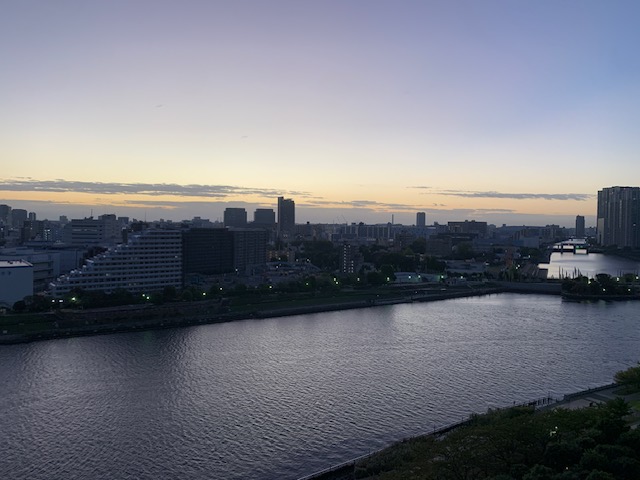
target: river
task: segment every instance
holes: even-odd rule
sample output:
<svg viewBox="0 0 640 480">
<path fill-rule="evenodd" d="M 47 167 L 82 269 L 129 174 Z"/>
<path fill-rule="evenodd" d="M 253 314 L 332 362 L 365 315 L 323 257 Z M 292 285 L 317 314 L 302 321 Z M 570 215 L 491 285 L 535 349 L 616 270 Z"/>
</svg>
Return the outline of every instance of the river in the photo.
<svg viewBox="0 0 640 480">
<path fill-rule="evenodd" d="M 427 431 L 487 409 L 547 396 L 559 397 L 566 393 L 611 382 L 614 373 L 637 363 L 640 350 L 637 303 L 576 303 L 552 296 L 503 294 L 418 304 L 409 304 L 174 329 L 66 339 L 0 347 L 0 477 L 16 479 L 293 479 L 382 447 L 395 440 Z"/>
<path fill-rule="evenodd" d="M 581 254 L 575 254 L 571 252 L 556 252 L 552 253 L 548 264 L 540 264 L 539 267 L 548 271 L 547 278 L 563 278 L 567 277 L 571 278 L 582 275 L 594 278 L 596 274 L 605 273 L 614 276 L 621 276 L 627 273 L 631 273 L 637 275 L 640 273 L 640 262 L 636 262 L 625 258 L 597 253 Z"/>
</svg>

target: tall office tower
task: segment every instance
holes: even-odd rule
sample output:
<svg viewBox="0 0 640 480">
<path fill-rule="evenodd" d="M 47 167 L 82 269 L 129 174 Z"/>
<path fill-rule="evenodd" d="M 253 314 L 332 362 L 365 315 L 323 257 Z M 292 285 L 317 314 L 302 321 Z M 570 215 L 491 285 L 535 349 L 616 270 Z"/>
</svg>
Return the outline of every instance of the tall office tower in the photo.
<svg viewBox="0 0 640 480">
<path fill-rule="evenodd" d="M 11 214 L 12 223 L 14 228 L 22 228 L 23 224 L 28 218 L 28 214 L 27 210 L 21 209 L 12 209 Z"/>
<path fill-rule="evenodd" d="M 624 187 L 617 186 L 605 188 L 598 192 L 597 223 L 597 240 L 603 246 L 610 246 L 640 248 L 640 187 Z"/>
<path fill-rule="evenodd" d="M 578 215 L 577 217 L 576 215 L 575 230 L 575 238 L 584 238 L 585 236 L 585 217 L 583 216 Z"/>
<path fill-rule="evenodd" d="M 254 213 L 254 226 L 266 228 L 270 227 L 274 227 L 276 223 L 275 213 L 273 209 L 256 209 Z"/>
<path fill-rule="evenodd" d="M 416 226 L 419 227 L 425 227 L 426 225 L 426 213 L 424 212 L 417 212 L 416 217 Z"/>
<path fill-rule="evenodd" d="M 4 204 L 0 205 L 0 224 L 5 224 L 3 225 L 10 226 L 11 224 L 11 212 L 12 208 L 8 205 Z"/>
<path fill-rule="evenodd" d="M 224 212 L 224 227 L 238 227 L 242 228 L 247 226 L 247 211 L 243 208 L 226 208 Z"/>
<path fill-rule="evenodd" d="M 278 197 L 277 225 L 278 233 L 278 237 L 282 237 L 292 233 L 295 226 L 295 202 L 291 199 L 286 199 L 283 197 Z"/>
<path fill-rule="evenodd" d="M 28 220 L 31 221 L 36 221 L 36 213 L 34 212 L 29 212 L 28 215 Z"/>
</svg>

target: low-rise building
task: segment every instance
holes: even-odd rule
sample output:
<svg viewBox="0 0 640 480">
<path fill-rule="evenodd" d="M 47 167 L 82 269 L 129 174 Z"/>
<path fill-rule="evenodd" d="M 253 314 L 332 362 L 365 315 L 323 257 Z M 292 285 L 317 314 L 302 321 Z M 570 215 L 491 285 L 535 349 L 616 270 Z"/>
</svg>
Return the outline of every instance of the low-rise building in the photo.
<svg viewBox="0 0 640 480">
<path fill-rule="evenodd" d="M 11 308 L 15 302 L 22 300 L 26 297 L 33 295 L 33 266 L 28 262 L 20 260 L 14 261 L 0 261 L 0 306 Z"/>
</svg>

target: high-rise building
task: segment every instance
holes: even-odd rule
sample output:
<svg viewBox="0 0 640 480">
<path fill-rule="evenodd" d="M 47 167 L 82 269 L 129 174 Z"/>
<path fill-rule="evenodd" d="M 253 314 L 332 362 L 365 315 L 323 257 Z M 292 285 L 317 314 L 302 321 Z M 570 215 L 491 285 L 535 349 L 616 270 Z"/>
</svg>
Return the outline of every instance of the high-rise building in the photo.
<svg viewBox="0 0 640 480">
<path fill-rule="evenodd" d="M 291 199 L 286 199 L 283 197 L 278 197 L 277 225 L 278 233 L 278 237 L 287 236 L 293 232 L 295 225 L 295 202 Z"/>
<path fill-rule="evenodd" d="M 585 217 L 580 215 L 578 215 L 577 217 L 576 215 L 575 230 L 575 238 L 584 238 L 585 236 Z"/>
<path fill-rule="evenodd" d="M 426 213 L 424 212 L 417 212 L 416 217 L 416 226 L 419 227 L 425 227 L 426 225 Z"/>
<path fill-rule="evenodd" d="M 226 208 L 224 212 L 224 227 L 237 227 L 241 228 L 247 226 L 247 211 L 243 208 Z"/>
<path fill-rule="evenodd" d="M 22 227 L 24 223 L 28 218 L 28 214 L 27 210 L 21 209 L 13 209 L 11 212 L 11 216 L 13 227 L 18 229 Z"/>
<path fill-rule="evenodd" d="M 597 240 L 603 246 L 611 246 L 640 248 L 640 187 L 626 187 L 617 186 L 605 188 L 598 192 L 597 223 Z"/>
<path fill-rule="evenodd" d="M 2 204 L 0 206 L 0 224 L 3 224 L 7 226 L 11 226 L 11 212 L 12 208 L 8 205 Z"/>
<path fill-rule="evenodd" d="M 256 209 L 254 213 L 254 226 L 258 227 L 271 228 L 276 225 L 276 220 L 275 213 L 273 209 L 263 209 Z"/>
</svg>

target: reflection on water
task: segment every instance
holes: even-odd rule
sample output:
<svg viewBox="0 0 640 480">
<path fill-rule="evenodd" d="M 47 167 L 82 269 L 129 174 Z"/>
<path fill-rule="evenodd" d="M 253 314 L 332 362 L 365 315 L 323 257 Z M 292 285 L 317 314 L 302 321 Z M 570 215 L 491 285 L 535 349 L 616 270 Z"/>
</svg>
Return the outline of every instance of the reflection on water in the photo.
<svg viewBox="0 0 640 480">
<path fill-rule="evenodd" d="M 575 254 L 571 252 L 560 253 L 555 251 L 551 256 L 549 264 L 540 264 L 539 268 L 548 270 L 547 278 L 563 278 L 567 277 L 572 278 L 581 275 L 593 278 L 596 274 L 605 273 L 614 276 L 620 276 L 626 273 L 632 273 L 638 275 L 640 272 L 640 262 L 636 262 L 622 258 L 598 253 L 580 254 Z"/>
<path fill-rule="evenodd" d="M 472 412 L 565 393 L 610 382 L 615 372 L 637 363 L 640 343 L 636 303 L 569 303 L 557 297 L 505 294 L 420 304 L 410 304 L 156 331 L 76 338 L 0 347 L 0 470 L 3 478 L 22 479 L 293 479 L 385 446 L 390 442 L 456 421 Z"/>
</svg>

